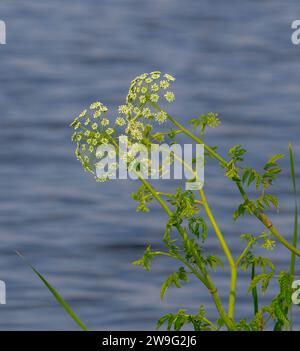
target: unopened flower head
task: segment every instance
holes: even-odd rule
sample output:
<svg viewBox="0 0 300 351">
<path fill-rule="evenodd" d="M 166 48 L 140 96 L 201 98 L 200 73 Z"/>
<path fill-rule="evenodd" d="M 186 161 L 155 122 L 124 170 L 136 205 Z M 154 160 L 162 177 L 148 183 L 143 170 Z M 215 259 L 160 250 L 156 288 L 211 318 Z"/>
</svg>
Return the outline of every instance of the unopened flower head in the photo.
<svg viewBox="0 0 300 351">
<path fill-rule="evenodd" d="M 273 250 L 275 248 L 276 244 L 276 242 L 275 241 L 268 238 L 265 238 L 263 245 L 262 243 L 262 248 L 266 249 L 267 250 Z"/>
</svg>

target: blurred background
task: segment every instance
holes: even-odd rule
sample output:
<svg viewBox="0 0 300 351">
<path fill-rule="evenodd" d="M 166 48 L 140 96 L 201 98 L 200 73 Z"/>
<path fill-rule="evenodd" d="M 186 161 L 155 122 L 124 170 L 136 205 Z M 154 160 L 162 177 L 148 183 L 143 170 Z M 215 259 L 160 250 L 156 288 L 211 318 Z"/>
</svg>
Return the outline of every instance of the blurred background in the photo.
<svg viewBox="0 0 300 351">
<path fill-rule="evenodd" d="M 113 109 L 123 102 L 129 83 L 136 75 L 153 70 L 160 70 L 174 75 L 177 79 L 175 86 L 176 101 L 169 109 L 186 126 L 190 118 L 211 111 L 219 113 L 223 125 L 207 134 L 206 139 L 210 145 L 218 145 L 222 156 L 232 145 L 241 144 L 249 150 L 247 158 L 248 164 L 259 168 L 273 153 L 286 153 L 288 142 L 293 142 L 299 172 L 300 147 L 299 138 L 300 101 L 299 96 L 300 66 L 300 47 L 291 43 L 291 22 L 300 17 L 299 0 L 233 0 L 229 1 L 215 0 L 142 0 L 28 1 L 3 0 L 0 5 L 0 18 L 7 24 L 7 44 L 0 47 L 0 279 L 7 283 L 7 305 L 0 305 L 0 330 L 77 330 L 76 326 L 22 260 L 16 256 L 15 250 L 21 251 L 52 283 L 90 329 L 115 330 L 153 330 L 157 319 L 163 314 L 185 308 L 191 313 L 196 312 L 200 304 L 205 304 L 210 316 L 216 317 L 213 305 L 205 289 L 196 280 L 181 288 L 168 291 L 164 303 L 159 299 L 160 285 L 166 276 L 179 267 L 171 261 L 159 259 L 154 263 L 152 272 L 148 273 L 131 265 L 131 261 L 141 256 L 146 245 L 160 246 L 166 218 L 157 206 L 148 214 L 137 214 L 130 193 L 139 185 L 133 181 L 117 181 L 100 185 L 84 172 L 74 155 L 69 124 L 76 115 L 93 101 L 100 100 Z M 207 197 L 232 250 L 237 256 L 242 247 L 238 239 L 241 233 L 261 233 L 262 229 L 253 219 L 246 218 L 233 225 L 232 212 L 241 201 L 238 193 L 213 161 L 206 166 L 206 189 Z M 276 185 L 276 193 L 281 199 L 280 213 L 271 216 L 287 239 L 292 240 L 293 201 L 287 160 L 284 160 L 284 171 Z M 240 274 L 238 284 L 237 318 L 250 316 L 252 311 L 251 299 L 247 292 L 249 275 Z M 290 255 L 279 244 L 272 256 L 279 268 L 287 269 Z M 226 269 L 215 274 L 215 280 L 222 297 L 228 293 L 228 273 Z M 211 253 L 220 253 L 214 233 L 210 232 L 206 248 Z M 161 185 L 166 191 L 181 184 L 172 181 Z M 294 310 L 295 326 L 300 326 L 300 310 Z M 276 285 L 272 284 L 266 299 L 274 294 Z"/>
</svg>

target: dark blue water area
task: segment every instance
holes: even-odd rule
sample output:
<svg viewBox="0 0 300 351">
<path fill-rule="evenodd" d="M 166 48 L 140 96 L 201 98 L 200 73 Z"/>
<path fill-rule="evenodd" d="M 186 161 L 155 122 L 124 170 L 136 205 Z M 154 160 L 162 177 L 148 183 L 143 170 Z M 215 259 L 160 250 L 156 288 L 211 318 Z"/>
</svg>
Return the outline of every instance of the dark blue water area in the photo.
<svg viewBox="0 0 300 351">
<path fill-rule="evenodd" d="M 101 100 L 114 111 L 123 102 L 129 83 L 136 75 L 158 69 L 176 76 L 176 102 L 168 108 L 186 127 L 190 118 L 211 111 L 218 112 L 222 121 L 221 127 L 207 133 L 206 140 L 211 145 L 217 145 L 224 158 L 229 147 L 239 143 L 248 149 L 247 160 L 252 167 L 260 167 L 273 153 L 287 153 L 287 144 L 292 141 L 297 158 L 297 175 L 299 171 L 300 139 L 300 47 L 291 43 L 291 22 L 300 17 L 300 1 L 258 0 L 234 1 L 184 0 L 142 0 L 28 1 L 3 0 L 0 5 L 0 18 L 7 24 L 7 44 L 0 46 L 0 277 L 7 285 L 7 305 L 0 305 L 0 330 L 55 330 L 78 329 L 26 265 L 14 252 L 18 249 L 44 274 L 91 329 L 114 330 L 154 329 L 156 320 L 163 314 L 184 308 L 193 314 L 203 303 L 212 319 L 217 317 L 213 304 L 204 287 L 194 280 L 182 288 L 168 291 L 164 303 L 159 299 L 160 285 L 166 276 L 178 268 L 178 264 L 166 259 L 157 259 L 150 274 L 132 266 L 131 262 L 141 255 L 147 243 L 160 248 L 166 217 L 156 205 L 148 214 L 135 213 L 135 204 L 129 194 L 139 186 L 136 181 L 118 181 L 102 184 L 97 183 L 84 172 L 75 158 L 68 125 L 77 114 L 95 100 Z M 254 219 L 246 218 L 233 225 L 232 212 L 241 201 L 237 191 L 214 162 L 209 161 L 206 167 L 206 195 L 235 257 L 241 252 L 240 234 L 249 232 L 259 234 L 263 229 Z M 288 240 L 292 239 L 293 216 L 293 199 L 287 159 L 282 161 L 283 171 L 274 191 L 281 199 L 280 212 L 270 214 L 276 224 Z M 247 293 L 249 276 L 244 273 L 239 273 L 236 318 L 250 317 L 252 312 L 251 298 Z M 228 269 L 213 274 L 224 303 L 228 292 Z M 289 253 L 279 245 L 271 255 L 279 269 L 288 269 Z M 206 247 L 207 252 L 223 255 L 214 234 L 210 229 Z M 158 183 L 162 190 L 169 191 L 182 184 L 179 180 Z M 295 326 L 300 325 L 300 311 L 294 309 Z M 266 301 L 275 293 L 275 283 L 272 282 Z"/>
</svg>

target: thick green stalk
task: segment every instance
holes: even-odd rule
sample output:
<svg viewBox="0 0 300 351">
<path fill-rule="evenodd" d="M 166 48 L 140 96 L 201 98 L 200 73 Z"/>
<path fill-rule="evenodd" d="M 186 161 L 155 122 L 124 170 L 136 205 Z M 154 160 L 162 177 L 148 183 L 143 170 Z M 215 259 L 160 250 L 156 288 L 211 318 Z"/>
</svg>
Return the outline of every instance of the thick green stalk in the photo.
<svg viewBox="0 0 300 351">
<path fill-rule="evenodd" d="M 230 290 L 229 301 L 228 314 L 229 318 L 234 319 L 235 297 L 236 284 L 237 274 L 237 270 L 235 262 L 224 238 L 214 217 L 210 209 L 208 204 L 203 190 L 201 188 L 200 193 L 203 202 L 203 206 L 219 241 L 221 246 L 228 261 L 230 266 L 231 272 L 231 277 Z"/>
<path fill-rule="evenodd" d="M 230 330 L 235 330 L 234 319 L 229 316 L 226 313 L 221 302 L 218 292 L 213 282 L 209 276 L 207 276 L 208 285 L 207 286 L 211 294 L 219 314 L 225 323 L 229 331 Z"/>
<path fill-rule="evenodd" d="M 300 251 L 297 249 L 284 238 L 283 238 L 266 215 L 262 212 L 260 213 L 254 213 L 257 218 L 261 221 L 277 239 L 280 242 L 293 253 L 298 256 L 300 257 Z"/>
</svg>

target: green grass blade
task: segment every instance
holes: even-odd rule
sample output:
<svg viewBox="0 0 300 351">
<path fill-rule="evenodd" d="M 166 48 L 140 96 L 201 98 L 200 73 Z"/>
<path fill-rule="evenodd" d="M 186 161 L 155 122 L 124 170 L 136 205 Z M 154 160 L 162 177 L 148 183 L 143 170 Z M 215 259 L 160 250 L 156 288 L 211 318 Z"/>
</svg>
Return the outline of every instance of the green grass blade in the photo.
<svg viewBox="0 0 300 351">
<path fill-rule="evenodd" d="M 294 218 L 293 239 L 293 246 L 295 247 L 297 246 L 298 238 L 298 214 L 297 193 L 296 181 L 295 170 L 295 166 L 293 153 L 292 146 L 293 145 L 289 144 L 289 149 L 290 169 L 291 175 L 295 200 L 294 213 Z M 290 273 L 292 277 L 294 277 L 295 269 L 295 254 L 291 253 L 290 269 Z"/>
<path fill-rule="evenodd" d="M 32 270 L 39 278 L 45 285 L 51 293 L 59 303 L 66 311 L 82 330 L 86 331 L 88 330 L 87 328 L 71 308 L 64 300 L 60 295 L 53 287 L 44 277 L 44 276 L 37 271 L 21 254 L 17 252 L 17 255 L 23 259 L 29 266 Z"/>
<path fill-rule="evenodd" d="M 254 316 L 258 313 L 259 309 L 258 302 L 258 298 L 257 287 L 255 286 L 252 290 L 252 296 L 254 311 Z M 252 263 L 251 278 L 251 282 L 254 279 L 255 275 L 255 267 L 254 263 Z"/>
</svg>

